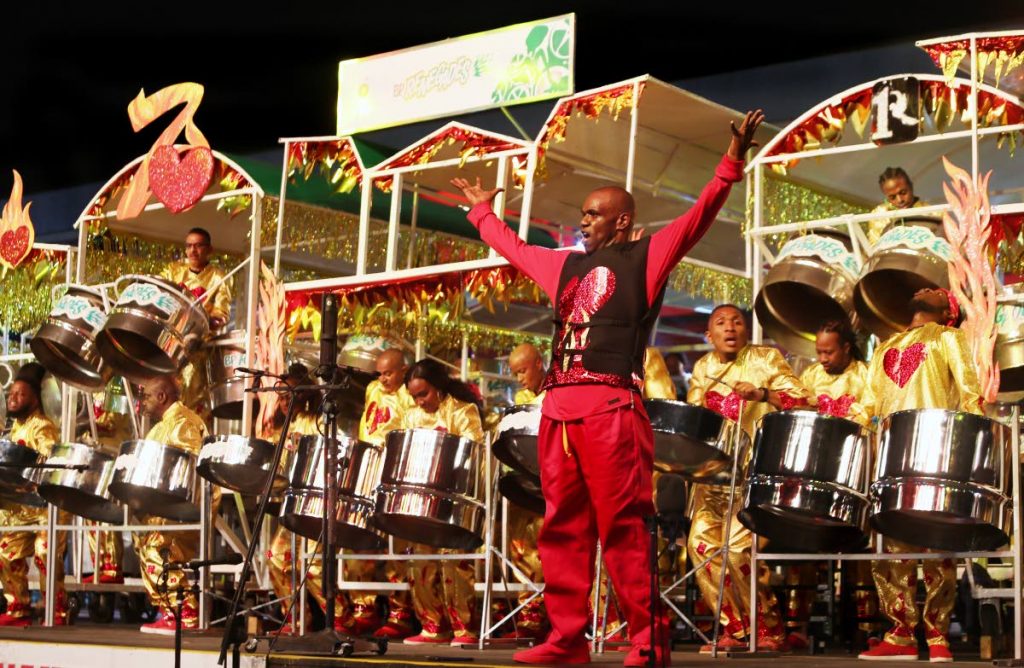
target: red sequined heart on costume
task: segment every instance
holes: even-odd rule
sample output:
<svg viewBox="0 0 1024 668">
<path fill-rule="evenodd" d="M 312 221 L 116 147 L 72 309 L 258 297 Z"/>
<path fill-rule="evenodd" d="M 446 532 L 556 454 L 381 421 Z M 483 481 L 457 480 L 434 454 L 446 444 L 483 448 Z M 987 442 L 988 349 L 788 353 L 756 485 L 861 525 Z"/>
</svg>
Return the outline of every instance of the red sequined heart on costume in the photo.
<svg viewBox="0 0 1024 668">
<path fill-rule="evenodd" d="M 834 399 L 827 394 L 822 394 L 817 397 L 818 403 L 818 412 L 822 414 L 843 418 L 847 417 L 851 406 L 854 401 L 854 396 L 846 394 Z"/>
<path fill-rule="evenodd" d="M 902 389 L 926 357 L 924 343 L 916 343 L 902 350 L 895 348 L 891 348 L 885 352 L 883 359 L 883 367 L 886 374 L 892 380 Z"/>
<path fill-rule="evenodd" d="M 174 146 L 164 145 L 156 148 L 151 156 L 148 168 L 151 190 L 156 198 L 173 213 L 178 213 L 192 206 L 199 201 L 210 185 L 214 166 L 212 151 L 207 147 L 194 147 L 187 151 L 182 158 Z"/>
<path fill-rule="evenodd" d="M 739 408 L 742 400 L 739 394 L 733 392 L 727 395 L 723 395 L 715 391 L 710 391 L 706 393 L 704 401 L 706 407 L 734 421 L 739 421 Z"/>
</svg>

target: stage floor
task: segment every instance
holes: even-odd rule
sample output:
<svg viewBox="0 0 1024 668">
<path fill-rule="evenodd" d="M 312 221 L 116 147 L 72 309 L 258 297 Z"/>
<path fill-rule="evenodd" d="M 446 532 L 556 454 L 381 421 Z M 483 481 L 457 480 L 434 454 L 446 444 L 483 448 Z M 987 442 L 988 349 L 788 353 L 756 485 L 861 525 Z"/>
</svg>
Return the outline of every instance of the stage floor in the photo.
<svg viewBox="0 0 1024 668">
<path fill-rule="evenodd" d="M 14 665 L 23 668 L 119 668 L 127 666 L 158 668 L 173 666 L 173 637 L 142 634 L 136 627 L 118 624 L 99 624 L 79 623 L 72 627 L 12 629 L 0 628 L 0 666 Z M 396 668 L 431 666 L 459 668 L 469 665 L 482 668 L 515 666 L 511 659 L 514 648 L 489 649 L 481 651 L 447 647 L 427 647 L 392 644 L 385 656 L 358 654 L 348 658 L 334 657 L 317 658 L 295 654 L 275 653 L 267 655 L 267 642 L 261 642 L 256 653 L 241 651 L 241 668 L 265 668 L 311 666 L 374 666 Z M 722 661 L 758 666 L 775 664 L 803 668 L 862 668 L 866 665 L 906 665 L 906 662 L 875 662 L 868 664 L 846 654 L 837 653 L 824 655 L 790 654 L 774 657 L 718 658 Z M 217 666 L 220 632 L 211 631 L 206 633 L 190 633 L 183 637 L 183 666 L 190 668 L 213 668 Z M 716 662 L 711 657 L 698 655 L 697 645 L 682 645 L 672 653 L 674 666 L 706 665 Z M 621 666 L 625 654 L 616 650 L 592 657 L 594 665 Z M 967 666 L 992 666 L 991 662 L 980 660 L 976 652 L 956 652 L 956 664 Z"/>
</svg>

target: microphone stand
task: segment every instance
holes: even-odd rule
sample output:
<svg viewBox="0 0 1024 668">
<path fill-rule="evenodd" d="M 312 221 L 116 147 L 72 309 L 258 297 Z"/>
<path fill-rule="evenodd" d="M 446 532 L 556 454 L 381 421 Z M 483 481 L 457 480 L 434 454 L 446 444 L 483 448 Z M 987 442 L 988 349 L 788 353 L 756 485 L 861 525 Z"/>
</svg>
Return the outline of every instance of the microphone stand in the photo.
<svg viewBox="0 0 1024 668">
<path fill-rule="evenodd" d="M 671 644 L 671 634 L 666 638 L 658 638 L 660 616 L 658 612 L 661 606 L 661 596 L 659 578 L 659 560 L 662 554 L 668 554 L 673 570 L 676 566 L 678 549 L 677 541 L 685 532 L 685 513 L 656 511 L 654 515 L 646 516 L 645 520 L 650 539 L 649 558 L 649 568 L 651 588 L 650 593 L 650 648 L 646 654 L 648 668 L 657 668 L 657 648 L 660 642 L 667 650 Z M 667 542 L 665 550 L 659 552 L 658 545 L 659 528 Z M 668 660 L 667 655 L 663 655 L 662 665 Z M 670 630 L 666 628 L 665 631 L 670 634 Z"/>
</svg>

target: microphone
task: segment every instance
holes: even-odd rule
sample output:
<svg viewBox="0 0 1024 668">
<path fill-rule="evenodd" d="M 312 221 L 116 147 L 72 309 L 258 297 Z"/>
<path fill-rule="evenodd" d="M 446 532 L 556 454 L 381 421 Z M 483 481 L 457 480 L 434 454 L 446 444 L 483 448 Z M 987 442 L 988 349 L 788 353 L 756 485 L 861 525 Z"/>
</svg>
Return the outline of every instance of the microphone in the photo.
<svg viewBox="0 0 1024 668">
<path fill-rule="evenodd" d="M 685 515 L 687 507 L 687 492 L 685 483 L 680 476 L 672 474 L 664 474 L 659 477 L 657 484 L 656 509 L 659 514 L 664 516 Z"/>
<path fill-rule="evenodd" d="M 207 567 L 221 565 L 237 565 L 243 563 L 243 558 L 241 554 L 234 553 L 225 556 L 202 560 L 196 559 L 186 562 L 175 562 L 166 564 L 166 568 L 180 570 L 185 569 L 194 570 Z"/>
</svg>

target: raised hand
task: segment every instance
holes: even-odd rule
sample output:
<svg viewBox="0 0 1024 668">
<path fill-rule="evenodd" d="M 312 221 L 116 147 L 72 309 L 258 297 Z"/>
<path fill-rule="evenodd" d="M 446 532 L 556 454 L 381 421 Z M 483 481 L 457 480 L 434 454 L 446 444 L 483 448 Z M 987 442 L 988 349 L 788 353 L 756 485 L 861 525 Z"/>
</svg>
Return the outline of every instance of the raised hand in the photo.
<svg viewBox="0 0 1024 668">
<path fill-rule="evenodd" d="M 727 154 L 732 160 L 743 160 L 748 149 L 759 145 L 753 138 L 756 131 L 764 119 L 764 112 L 759 109 L 755 111 L 748 111 L 739 128 L 736 127 L 734 122 L 730 121 L 732 139 Z"/>
<path fill-rule="evenodd" d="M 479 176 L 477 177 L 475 185 L 465 179 L 456 177 L 450 180 L 451 185 L 461 190 L 466 198 L 472 206 L 482 203 L 490 203 L 503 188 L 498 188 L 491 190 L 483 190 Z"/>
</svg>

